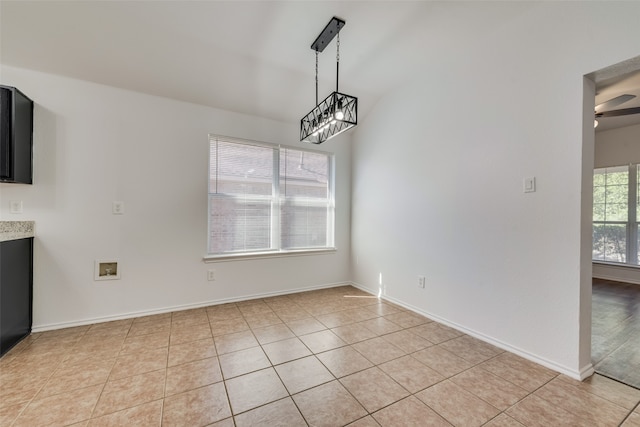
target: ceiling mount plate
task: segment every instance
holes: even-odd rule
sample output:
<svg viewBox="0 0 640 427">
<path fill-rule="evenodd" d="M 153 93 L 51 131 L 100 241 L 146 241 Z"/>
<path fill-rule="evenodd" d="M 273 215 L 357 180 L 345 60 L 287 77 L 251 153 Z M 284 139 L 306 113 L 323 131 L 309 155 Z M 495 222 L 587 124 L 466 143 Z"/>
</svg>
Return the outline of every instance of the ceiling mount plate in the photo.
<svg viewBox="0 0 640 427">
<path fill-rule="evenodd" d="M 312 42 L 311 48 L 317 52 L 322 52 L 338 33 L 345 24 L 345 21 L 337 17 L 333 17 L 313 43 Z"/>
</svg>

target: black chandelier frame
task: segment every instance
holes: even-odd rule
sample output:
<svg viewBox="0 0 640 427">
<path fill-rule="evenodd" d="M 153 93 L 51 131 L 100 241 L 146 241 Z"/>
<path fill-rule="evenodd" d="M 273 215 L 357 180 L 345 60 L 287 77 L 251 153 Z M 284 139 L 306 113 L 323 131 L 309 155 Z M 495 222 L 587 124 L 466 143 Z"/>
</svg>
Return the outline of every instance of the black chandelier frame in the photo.
<svg viewBox="0 0 640 427">
<path fill-rule="evenodd" d="M 357 125 L 357 107 L 358 101 L 356 97 L 339 92 L 339 53 L 340 41 L 339 32 L 346 22 L 334 16 L 310 47 L 316 52 L 316 106 L 305 116 L 300 120 L 300 141 L 320 144 L 332 138 Z M 336 74 L 336 90 L 321 102 L 318 102 L 318 55 L 337 35 Z"/>
</svg>

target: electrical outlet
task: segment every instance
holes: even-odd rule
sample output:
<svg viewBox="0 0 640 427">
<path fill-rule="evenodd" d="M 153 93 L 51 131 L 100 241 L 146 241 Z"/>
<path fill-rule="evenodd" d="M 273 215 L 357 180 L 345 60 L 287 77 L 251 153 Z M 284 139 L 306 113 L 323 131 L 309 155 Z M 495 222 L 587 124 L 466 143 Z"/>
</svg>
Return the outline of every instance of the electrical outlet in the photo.
<svg viewBox="0 0 640 427">
<path fill-rule="evenodd" d="M 418 287 L 424 289 L 426 284 L 426 280 L 425 276 L 418 276 Z"/>
<path fill-rule="evenodd" d="M 215 281 L 215 270 L 208 270 L 207 275 L 207 280 L 210 281 Z"/>
<path fill-rule="evenodd" d="M 19 214 L 23 213 L 23 202 L 21 201 L 11 201 L 10 204 L 10 213 L 15 214 Z"/>
</svg>

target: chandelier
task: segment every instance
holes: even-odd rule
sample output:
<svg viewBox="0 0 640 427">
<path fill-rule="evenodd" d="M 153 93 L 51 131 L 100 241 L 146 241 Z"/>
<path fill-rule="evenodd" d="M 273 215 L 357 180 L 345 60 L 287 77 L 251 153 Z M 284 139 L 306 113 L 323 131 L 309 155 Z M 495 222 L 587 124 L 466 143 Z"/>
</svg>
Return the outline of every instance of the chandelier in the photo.
<svg viewBox="0 0 640 427">
<path fill-rule="evenodd" d="M 316 106 L 300 120 L 300 141 L 320 144 L 357 125 L 357 98 L 340 92 L 338 86 L 339 80 L 340 40 L 339 32 L 346 22 L 334 16 L 313 43 L 311 47 L 315 52 L 316 59 L 315 82 Z M 337 35 L 336 52 L 336 90 L 322 101 L 318 103 L 318 56 Z"/>
</svg>

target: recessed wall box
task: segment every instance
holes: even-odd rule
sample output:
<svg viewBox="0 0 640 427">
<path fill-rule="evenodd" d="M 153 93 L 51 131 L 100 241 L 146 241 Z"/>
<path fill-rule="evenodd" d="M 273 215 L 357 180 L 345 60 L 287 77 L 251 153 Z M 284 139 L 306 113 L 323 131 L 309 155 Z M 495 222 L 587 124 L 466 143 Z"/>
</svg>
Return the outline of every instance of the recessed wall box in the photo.
<svg viewBox="0 0 640 427">
<path fill-rule="evenodd" d="M 94 280 L 115 280 L 120 279 L 120 273 L 119 262 L 116 260 L 95 260 Z"/>
</svg>

